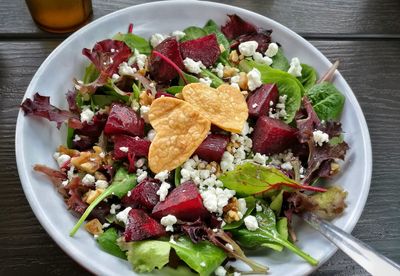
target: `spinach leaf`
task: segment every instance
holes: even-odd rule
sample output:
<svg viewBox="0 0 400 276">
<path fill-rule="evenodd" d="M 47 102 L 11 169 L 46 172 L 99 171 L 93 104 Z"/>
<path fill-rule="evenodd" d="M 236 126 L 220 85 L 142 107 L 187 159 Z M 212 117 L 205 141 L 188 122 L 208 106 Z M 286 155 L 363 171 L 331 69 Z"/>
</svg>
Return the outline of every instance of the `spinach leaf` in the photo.
<svg viewBox="0 0 400 276">
<path fill-rule="evenodd" d="M 72 148 L 73 144 L 74 134 L 74 129 L 70 127 L 68 127 L 67 132 L 67 136 L 66 143 L 68 148 Z"/>
<path fill-rule="evenodd" d="M 175 242 L 170 242 L 171 247 L 175 250 L 176 254 L 191 268 L 197 272 L 202 276 L 210 275 L 226 258 L 227 256 L 225 252 L 211 243 L 207 241 L 202 241 L 196 244 L 192 243 L 192 241 L 186 237 L 182 236 L 174 241 Z"/>
<path fill-rule="evenodd" d="M 312 265 L 317 265 L 318 261 L 313 258 L 309 255 L 293 244 L 285 239 L 285 236 L 283 236 L 278 232 L 277 227 L 275 215 L 272 209 L 271 209 L 265 204 L 260 202 L 259 204 L 262 206 L 262 211 L 256 213 L 256 218 L 260 227 L 256 231 L 251 231 L 246 228 L 235 229 L 231 230 L 234 236 L 239 243 L 245 246 L 252 247 L 262 246 L 262 245 L 270 247 L 270 244 L 274 245 L 275 244 L 285 247 L 301 257 Z"/>
<path fill-rule="evenodd" d="M 111 104 L 111 103 L 120 101 L 120 98 L 116 96 L 112 95 L 101 95 L 95 94 L 91 96 L 91 99 L 94 106 L 99 106 L 97 107 L 102 108 Z"/>
<path fill-rule="evenodd" d="M 200 80 L 196 77 L 190 74 L 186 73 L 182 71 L 182 73 L 188 83 L 198 83 L 199 81 Z M 180 78 L 179 81 L 178 85 L 181 86 L 185 86 L 186 84 L 182 78 Z"/>
<path fill-rule="evenodd" d="M 302 76 L 298 78 L 299 80 L 302 84 L 305 90 L 306 91 L 307 91 L 312 87 L 314 86 L 318 78 L 318 76 L 316 70 L 312 67 L 306 64 L 301 64 L 302 68 Z"/>
<path fill-rule="evenodd" d="M 306 94 L 310 100 L 313 107 L 318 116 L 322 120 L 338 120 L 340 117 L 344 106 L 345 98 L 336 88 L 333 84 L 326 82 L 314 85 Z"/>
<path fill-rule="evenodd" d="M 146 39 L 137 35 L 130 33 L 123 34 L 121 33 L 117 33 L 112 39 L 122 41 L 131 48 L 132 52 L 136 49 L 142 54 L 149 55 L 151 52 L 151 47 L 149 41 Z"/>
<path fill-rule="evenodd" d="M 211 87 L 217 88 L 219 86 L 224 83 L 220 78 L 209 70 L 207 69 L 202 69 L 201 73 L 200 73 L 202 77 L 208 77 L 212 80 Z"/>
<path fill-rule="evenodd" d="M 174 174 L 174 179 L 175 187 L 178 187 L 181 183 L 181 166 L 179 166 L 175 169 Z"/>
<path fill-rule="evenodd" d="M 245 198 L 247 210 L 243 216 L 243 218 L 238 221 L 233 222 L 225 225 L 223 228 L 224 230 L 228 230 L 233 229 L 240 227 L 243 223 L 245 217 L 251 214 L 255 208 L 256 204 L 255 198 L 251 196 Z"/>
<path fill-rule="evenodd" d="M 283 191 L 284 193 L 283 189 L 272 201 L 270 205 L 270 207 L 274 212 L 275 210 L 276 215 L 278 215 L 280 214 L 283 202 Z"/>
<path fill-rule="evenodd" d="M 97 241 L 101 249 L 106 252 L 120 258 L 125 259 L 127 258 L 126 255 L 120 248 L 117 244 L 117 240 L 119 237 L 116 229 L 114 228 L 109 228 L 102 234 L 97 238 Z"/>
<path fill-rule="evenodd" d="M 137 83 L 133 83 L 132 87 L 133 93 L 131 94 L 130 101 L 135 101 L 139 102 L 140 98 L 141 91 L 138 85 L 135 84 Z"/>
<path fill-rule="evenodd" d="M 203 29 L 199 27 L 193 26 L 191 26 L 187 28 L 182 31 L 186 34 L 185 35 L 180 41 L 180 42 L 184 42 L 184 41 L 196 39 L 207 35 L 206 31 Z"/>
<path fill-rule="evenodd" d="M 216 36 L 218 43 L 218 44 L 222 44 L 227 52 L 229 52 L 230 46 L 230 44 L 228 40 L 225 36 L 220 30 L 218 25 L 212 20 L 210 20 L 205 24 L 204 28 L 203 28 L 207 35 L 214 33 Z"/>
<path fill-rule="evenodd" d="M 167 92 L 174 95 L 181 92 L 184 86 L 172 86 L 166 89 L 164 90 Z"/>
<path fill-rule="evenodd" d="M 84 76 L 82 81 L 86 84 L 90 83 L 94 81 L 98 78 L 99 74 L 99 72 L 93 63 L 91 63 L 86 67 Z"/>
<path fill-rule="evenodd" d="M 288 240 L 288 231 L 287 218 L 285 217 L 280 219 L 279 219 L 276 224 L 276 227 L 278 232 L 282 237 L 284 240 Z M 263 243 L 262 246 L 271 248 L 272 249 L 276 251 L 282 251 L 284 247 L 282 245 L 275 243 L 269 242 L 271 243 Z"/>
<path fill-rule="evenodd" d="M 109 196 L 114 195 L 120 198 L 125 195 L 136 186 L 136 174 L 129 174 L 125 168 L 122 167 L 118 169 L 110 186 L 91 203 L 87 208 L 79 220 L 75 225 L 71 231 L 70 236 L 74 235 L 95 207 L 106 198 Z"/>
<path fill-rule="evenodd" d="M 290 66 L 290 65 L 288 60 L 283 53 L 283 51 L 280 47 L 276 55 L 272 57 L 273 62 L 271 65 L 272 68 L 277 69 L 282 71 L 287 72 Z"/>
<path fill-rule="evenodd" d="M 170 252 L 171 247 L 169 243 L 165 241 L 151 240 L 142 241 L 134 242 L 129 243 L 129 249 L 127 253 L 128 261 L 131 263 L 134 270 L 139 273 L 143 273 L 150 272 L 157 268 L 158 269 L 162 268 L 169 262 L 169 258 Z"/>
<path fill-rule="evenodd" d="M 302 95 L 304 94 L 304 89 L 302 85 L 298 79 L 286 72 L 276 69 L 274 69 L 267 65 L 257 63 L 251 60 L 242 60 L 239 65 L 239 68 L 243 71 L 248 72 L 252 69 L 255 68 L 259 70 L 261 74 L 261 79 L 263 83 L 276 83 L 280 95 L 287 95 L 287 99 L 285 104 L 286 108 L 287 115 L 284 121 L 288 123 L 292 122 L 296 113 L 300 109 Z"/>
<path fill-rule="evenodd" d="M 124 95 L 124 92 L 119 89 L 111 80 L 109 83 L 100 88 L 100 92 L 101 90 L 104 94 L 113 96 L 126 103 L 128 103 L 129 99 L 129 97 L 128 95 Z"/>
</svg>

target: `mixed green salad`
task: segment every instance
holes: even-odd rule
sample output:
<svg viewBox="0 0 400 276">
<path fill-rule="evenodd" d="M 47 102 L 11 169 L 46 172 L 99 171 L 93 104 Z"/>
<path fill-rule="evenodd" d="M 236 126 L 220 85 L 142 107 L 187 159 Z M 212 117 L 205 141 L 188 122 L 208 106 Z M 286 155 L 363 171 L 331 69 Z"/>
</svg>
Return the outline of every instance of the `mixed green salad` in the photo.
<svg viewBox="0 0 400 276">
<path fill-rule="evenodd" d="M 343 137 L 340 120 L 345 98 L 331 82 L 337 63 L 321 78 L 312 66 L 302 63 L 300 57 L 288 58 L 283 51 L 284 46 L 271 39 L 272 30 L 261 29 L 234 14 L 229 16 L 223 27 L 210 20 L 202 27 L 193 26 L 167 34 L 154 34 L 148 39 L 135 34 L 131 24 L 127 33 L 118 33 L 112 38 L 97 42 L 92 49 L 83 49 L 82 53 L 90 60 L 82 80 L 75 79 L 73 89 L 65 94 L 70 109 L 64 111 L 50 104 L 50 98 L 36 93 L 32 99 L 26 99 L 21 106 L 26 115 L 42 117 L 68 128 L 66 142 L 55 150 L 54 157 L 58 165 L 57 169 L 50 168 L 51 164 L 36 164 L 34 170 L 48 175 L 65 200 L 68 209 L 79 219 L 70 233 L 72 239 L 82 225 L 97 241 L 99 248 L 119 258 L 127 259 L 135 272 L 144 273 L 156 270 L 174 275 L 182 270 L 203 275 L 239 275 L 244 272 L 234 268 L 234 261 L 243 261 L 252 273 L 267 273 L 268 267 L 247 257 L 255 249 L 280 251 L 289 250 L 313 266 L 319 262 L 298 247 L 295 226 L 291 222 L 294 214 L 313 212 L 326 219 L 332 219 L 344 212 L 347 193 L 337 186 L 324 187 L 324 180 L 340 172 L 340 160 L 344 160 L 348 146 Z"/>
</svg>

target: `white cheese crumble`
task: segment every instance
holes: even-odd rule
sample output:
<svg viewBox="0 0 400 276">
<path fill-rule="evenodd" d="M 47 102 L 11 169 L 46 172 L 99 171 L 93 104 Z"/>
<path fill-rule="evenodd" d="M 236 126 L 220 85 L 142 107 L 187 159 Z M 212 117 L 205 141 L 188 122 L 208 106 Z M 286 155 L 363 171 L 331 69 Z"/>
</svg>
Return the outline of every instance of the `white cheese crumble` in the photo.
<svg viewBox="0 0 400 276">
<path fill-rule="evenodd" d="M 204 261 L 199 264 L 201 265 L 199 266 L 206 267 L 206 263 Z"/>
<path fill-rule="evenodd" d="M 129 66 L 127 62 L 122 62 L 119 66 L 119 75 L 123 76 L 124 75 L 133 76 L 136 71 L 136 69 L 131 67 L 132 66 Z"/>
<path fill-rule="evenodd" d="M 320 130 L 317 130 L 313 132 L 313 137 L 315 144 L 321 146 L 326 142 L 326 143 L 329 142 L 329 135 L 326 133 Z"/>
<path fill-rule="evenodd" d="M 110 223 L 104 223 L 102 226 L 103 229 L 109 227 L 110 225 Z"/>
<path fill-rule="evenodd" d="M 234 161 L 234 157 L 231 153 L 226 151 L 223 155 L 220 164 L 221 170 L 224 172 L 228 171 L 232 171 L 234 169 L 234 165 L 233 163 Z"/>
<path fill-rule="evenodd" d="M 185 36 L 186 35 L 183 31 L 177 30 L 173 32 L 172 31 L 171 36 L 177 37 L 175 38 L 178 40 L 179 40 Z"/>
<path fill-rule="evenodd" d="M 68 162 L 71 158 L 70 156 L 65 154 L 61 154 L 57 152 L 53 155 L 54 158 L 57 162 L 60 168 L 64 166 L 66 162 Z"/>
<path fill-rule="evenodd" d="M 219 214 L 220 216 L 223 212 L 223 208 L 228 204 L 229 199 L 233 197 L 234 196 L 236 192 L 233 190 L 226 189 L 220 188 L 208 187 L 208 189 L 201 191 L 201 195 L 203 199 L 203 204 L 206 209 L 210 212 Z"/>
<path fill-rule="evenodd" d="M 90 174 L 86 174 L 82 179 L 82 184 L 88 186 L 95 184 L 95 180 L 96 181 L 94 176 Z"/>
<path fill-rule="evenodd" d="M 283 96 L 279 96 L 279 101 L 276 105 L 276 112 L 274 112 L 273 108 L 270 108 L 269 111 L 269 117 L 272 118 L 278 119 L 281 118 L 285 118 L 287 117 L 286 106 L 287 95 L 281 95 Z"/>
<path fill-rule="evenodd" d="M 253 54 L 253 58 L 255 62 L 262 64 L 270 65 L 274 62 L 273 61 L 270 57 L 266 56 L 264 56 L 260 53 L 259 52 L 256 52 Z"/>
<path fill-rule="evenodd" d="M 171 186 L 170 184 L 166 182 L 162 182 L 162 183 L 159 189 L 156 193 L 160 197 L 160 201 L 164 201 L 168 194 L 168 191 Z"/>
<path fill-rule="evenodd" d="M 65 187 L 69 184 L 69 180 L 68 179 L 63 181 L 62 182 L 63 187 Z"/>
<path fill-rule="evenodd" d="M 293 167 L 291 163 L 292 162 L 286 162 L 282 164 L 281 163 L 281 168 L 285 170 L 289 171 L 293 169 Z"/>
<path fill-rule="evenodd" d="M 217 68 L 212 69 L 212 72 L 215 72 L 219 78 L 223 78 L 224 65 L 222 63 L 218 63 L 216 67 Z"/>
<path fill-rule="evenodd" d="M 157 33 L 155 34 L 153 34 L 150 39 L 150 43 L 152 46 L 154 48 L 169 36 L 162 35 L 164 34 Z"/>
<path fill-rule="evenodd" d="M 147 123 L 149 123 L 149 114 L 148 114 L 150 110 L 150 106 L 148 106 L 142 105 L 140 108 L 140 115 L 144 120 Z"/>
<path fill-rule="evenodd" d="M 97 180 L 95 183 L 96 188 L 101 189 L 106 189 L 108 186 L 108 182 L 104 180 Z"/>
<path fill-rule="evenodd" d="M 173 225 L 177 222 L 177 218 L 173 215 L 170 215 L 169 213 L 169 215 L 162 217 L 160 221 L 161 224 L 166 227 L 166 231 L 174 232 Z"/>
<path fill-rule="evenodd" d="M 155 175 L 154 178 L 160 180 L 161 182 L 165 182 L 165 180 L 167 180 L 169 175 L 168 170 L 163 170 L 165 171 L 162 171 Z"/>
<path fill-rule="evenodd" d="M 214 272 L 216 276 L 226 276 L 226 272 L 227 273 L 224 267 L 220 266 L 214 271 Z"/>
<path fill-rule="evenodd" d="M 132 211 L 132 208 L 130 207 L 128 207 L 123 210 L 124 211 L 119 212 L 116 216 L 116 220 L 117 220 L 124 223 L 126 225 L 128 222 L 128 215 L 131 209 Z"/>
<path fill-rule="evenodd" d="M 252 106 L 252 108 L 257 108 L 258 106 L 257 102 L 256 104 L 255 102 Z"/>
<path fill-rule="evenodd" d="M 248 85 L 249 90 L 252 91 L 261 86 L 262 84 L 261 77 L 261 73 L 255 68 L 252 69 L 252 70 L 247 73 Z"/>
<path fill-rule="evenodd" d="M 84 106 L 80 115 L 80 119 L 83 124 L 85 122 L 89 124 L 91 123 L 93 118 L 95 114 L 94 113 L 88 106 Z"/>
<path fill-rule="evenodd" d="M 116 211 L 121 208 L 121 205 L 117 204 L 111 204 L 110 210 L 110 214 L 116 214 Z"/>
<path fill-rule="evenodd" d="M 231 83 L 230 85 L 235 88 L 239 90 L 240 90 L 240 88 L 238 84 L 239 83 Z"/>
<path fill-rule="evenodd" d="M 253 56 L 253 55 L 258 47 L 258 43 L 255 41 L 247 41 L 239 44 L 238 48 L 241 54 L 242 54 L 245 56 Z"/>
<path fill-rule="evenodd" d="M 201 69 L 205 69 L 205 67 L 201 61 L 194 61 L 193 59 L 186 57 L 183 61 L 185 68 L 191 73 L 197 74 L 201 73 Z"/>
<path fill-rule="evenodd" d="M 77 142 L 81 140 L 81 137 L 79 135 L 75 134 L 73 141 L 73 142 Z"/>
<path fill-rule="evenodd" d="M 208 77 L 204 77 L 206 78 L 200 78 L 199 81 L 201 83 L 203 83 L 207 85 L 208 86 L 210 86 L 212 82 L 212 80 Z"/>
<path fill-rule="evenodd" d="M 126 153 L 130 150 L 129 149 L 128 147 L 119 147 L 119 150 Z"/>
<path fill-rule="evenodd" d="M 276 43 L 270 43 L 267 50 L 266 49 L 265 55 L 271 58 L 277 54 L 278 52 L 279 47 L 278 46 Z"/>
<path fill-rule="evenodd" d="M 253 231 L 257 230 L 259 228 L 258 223 L 256 217 L 255 217 L 251 215 L 250 215 L 246 217 L 245 217 L 244 221 L 245 225 L 248 230 Z"/>
<path fill-rule="evenodd" d="M 112 80 L 115 81 L 119 79 L 120 77 L 121 76 L 115 73 L 112 75 Z"/>
<path fill-rule="evenodd" d="M 229 243 L 227 243 L 226 242 L 225 247 L 231 251 L 235 251 L 234 250 L 233 246 Z"/>
<path fill-rule="evenodd" d="M 138 183 L 142 182 L 146 177 L 147 179 L 148 174 L 146 170 L 139 169 L 138 168 L 136 172 L 137 178 L 137 183 Z"/>
<path fill-rule="evenodd" d="M 297 57 L 293 57 L 290 63 L 290 68 L 288 69 L 288 73 L 296 77 L 300 77 L 302 76 L 301 71 L 302 73 L 302 68 L 299 59 Z"/>
<path fill-rule="evenodd" d="M 266 165 L 267 159 L 268 161 L 268 156 L 267 156 L 263 154 L 257 153 L 253 156 L 253 160 L 256 164 L 257 163 L 261 165 Z"/>
<path fill-rule="evenodd" d="M 261 212 L 263 209 L 261 205 L 257 204 L 256 205 L 256 212 Z"/>
<path fill-rule="evenodd" d="M 247 208 L 245 199 L 243 198 L 239 198 L 238 201 L 238 213 L 241 220 L 242 217 L 246 212 L 248 208 Z"/>
<path fill-rule="evenodd" d="M 169 242 L 173 244 L 177 244 L 175 240 L 174 241 L 174 236 L 172 235 L 171 234 Z"/>
<path fill-rule="evenodd" d="M 156 131 L 153 129 L 151 129 L 147 134 L 147 138 L 149 141 L 153 141 L 154 138 L 156 134 Z"/>
<path fill-rule="evenodd" d="M 145 164 L 146 160 L 145 158 L 141 158 L 137 160 L 135 164 L 135 167 L 139 168 L 143 166 Z"/>
<path fill-rule="evenodd" d="M 241 132 L 242 137 L 243 136 L 247 136 L 247 135 L 252 133 L 254 129 L 253 128 L 249 126 L 248 122 L 246 121 L 243 126 L 243 128 Z"/>
<path fill-rule="evenodd" d="M 147 56 L 143 54 L 139 54 L 141 53 L 136 49 L 134 51 L 134 55 L 128 61 L 128 65 L 131 65 L 136 62 L 138 66 L 139 70 L 140 70 L 144 69 L 147 61 Z"/>
</svg>

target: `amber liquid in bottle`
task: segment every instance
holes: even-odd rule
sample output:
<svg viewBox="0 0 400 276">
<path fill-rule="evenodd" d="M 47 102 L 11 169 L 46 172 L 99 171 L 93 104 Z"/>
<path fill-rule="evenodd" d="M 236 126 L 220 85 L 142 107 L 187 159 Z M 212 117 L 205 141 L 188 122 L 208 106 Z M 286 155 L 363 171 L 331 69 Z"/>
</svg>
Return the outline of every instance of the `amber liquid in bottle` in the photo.
<svg viewBox="0 0 400 276">
<path fill-rule="evenodd" d="M 91 0 L 26 0 L 26 3 L 30 11 L 32 17 L 35 22 L 40 28 L 50 32 L 61 33 L 71 32 L 77 29 L 88 21 L 92 14 L 92 4 Z"/>
</svg>

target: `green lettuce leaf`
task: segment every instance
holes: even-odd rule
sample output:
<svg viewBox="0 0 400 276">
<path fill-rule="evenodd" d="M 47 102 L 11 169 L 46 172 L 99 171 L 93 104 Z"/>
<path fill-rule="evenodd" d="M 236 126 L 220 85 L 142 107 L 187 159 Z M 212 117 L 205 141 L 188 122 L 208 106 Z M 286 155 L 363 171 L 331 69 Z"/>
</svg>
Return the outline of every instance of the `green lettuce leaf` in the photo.
<svg viewBox="0 0 400 276">
<path fill-rule="evenodd" d="M 86 84 L 90 83 L 94 81 L 98 78 L 99 74 L 99 72 L 93 63 L 91 63 L 86 67 L 84 76 L 82 81 Z"/>
<path fill-rule="evenodd" d="M 151 51 L 151 47 L 149 41 L 146 39 L 137 35 L 130 33 L 122 34 L 124 33 L 117 33 L 112 39 L 117 40 L 125 42 L 131 49 L 133 52 L 136 48 L 141 54 L 149 55 Z"/>
<path fill-rule="evenodd" d="M 196 39 L 207 35 L 206 31 L 202 28 L 194 26 L 191 26 L 187 28 L 182 31 L 186 34 L 185 35 L 180 41 L 180 42 L 184 42 L 184 41 Z"/>
<path fill-rule="evenodd" d="M 166 92 L 174 95 L 181 92 L 184 86 L 172 86 L 166 89 L 165 90 Z"/>
<path fill-rule="evenodd" d="M 302 68 L 302 76 L 298 78 L 301 83 L 303 86 L 306 92 L 312 87 L 314 86 L 318 78 L 318 75 L 315 69 L 312 67 L 306 64 L 301 64 Z"/>
<path fill-rule="evenodd" d="M 127 258 L 125 253 L 121 250 L 117 243 L 117 239 L 119 238 L 117 231 L 115 228 L 109 228 L 102 234 L 97 238 L 97 241 L 101 249 L 106 252 L 113 255 L 123 259 Z"/>
<path fill-rule="evenodd" d="M 271 65 L 272 68 L 277 69 L 282 71 L 287 72 L 290 66 L 288 59 L 284 56 L 283 51 L 280 46 L 276 55 L 272 57 L 273 62 Z"/>
</svg>

